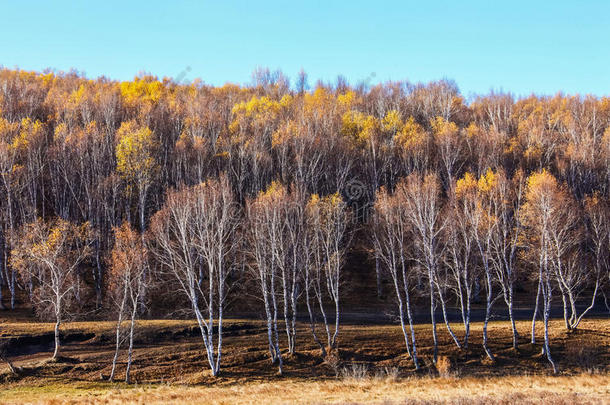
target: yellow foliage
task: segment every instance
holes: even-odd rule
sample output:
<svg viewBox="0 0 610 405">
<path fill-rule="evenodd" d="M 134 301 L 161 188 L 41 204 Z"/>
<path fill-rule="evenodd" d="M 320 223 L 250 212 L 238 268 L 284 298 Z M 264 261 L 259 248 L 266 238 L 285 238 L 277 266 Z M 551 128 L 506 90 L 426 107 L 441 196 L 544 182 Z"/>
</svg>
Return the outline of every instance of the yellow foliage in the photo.
<svg viewBox="0 0 610 405">
<path fill-rule="evenodd" d="M 84 99 L 86 90 L 84 84 L 81 84 L 78 88 L 77 90 L 73 91 L 69 97 L 68 102 L 71 104 L 75 104 L 75 105 L 79 103 Z"/>
<path fill-rule="evenodd" d="M 401 131 L 397 133 L 394 137 L 394 141 L 404 149 L 410 149 L 423 143 L 426 137 L 425 130 L 417 123 L 416 123 L 414 118 L 410 117 L 405 123 Z"/>
<path fill-rule="evenodd" d="M 496 187 L 498 182 L 498 178 L 497 174 L 490 169 L 488 169 L 486 174 L 482 175 L 479 180 L 477 185 L 480 192 L 484 193 L 488 193 Z"/>
<path fill-rule="evenodd" d="M 290 107 L 293 101 L 291 96 L 285 95 L 280 101 L 276 101 L 267 96 L 257 97 L 253 97 L 248 101 L 235 104 L 232 109 L 234 119 L 229 128 L 232 133 L 238 133 L 240 128 L 252 125 L 256 127 L 266 127 L 277 121 L 281 113 Z"/>
<path fill-rule="evenodd" d="M 136 77 L 133 81 L 123 82 L 120 85 L 120 91 L 123 98 L 128 105 L 135 106 L 140 102 L 146 102 L 157 103 L 163 94 L 164 87 L 161 82 L 148 77 L 142 78 Z"/>
<path fill-rule="evenodd" d="M 466 136 L 471 139 L 477 138 L 481 135 L 482 131 L 481 129 L 476 123 L 472 122 L 466 129 Z"/>
<path fill-rule="evenodd" d="M 325 199 L 329 203 L 330 207 L 336 207 L 340 205 L 344 204 L 344 202 L 341 196 L 338 192 L 334 192 L 336 193 L 332 194 Z"/>
<path fill-rule="evenodd" d="M 0 140 L 8 143 L 12 141 L 12 138 L 19 128 L 19 123 L 12 123 L 0 116 Z"/>
<path fill-rule="evenodd" d="M 474 177 L 470 172 L 466 172 L 462 178 L 458 179 L 456 183 L 455 192 L 458 197 L 462 197 L 476 191 L 478 186 L 477 181 Z"/>
<path fill-rule="evenodd" d="M 338 96 L 337 99 L 339 106 L 346 110 L 351 109 L 355 104 L 357 100 L 357 94 L 350 90 L 345 93 Z"/>
<path fill-rule="evenodd" d="M 324 88 L 319 87 L 312 93 L 305 93 L 304 98 L 304 108 L 305 114 L 309 117 L 315 116 L 316 117 L 322 117 L 326 115 L 330 112 L 332 107 L 335 102 L 334 96 Z"/>
<path fill-rule="evenodd" d="M 392 133 L 396 133 L 402 129 L 403 125 L 399 112 L 395 110 L 391 110 L 386 113 L 383 119 L 381 124 L 384 131 Z"/>
<path fill-rule="evenodd" d="M 289 108 L 291 105 L 293 101 L 293 97 L 291 95 L 287 94 L 283 96 L 279 103 L 282 108 Z"/>
<path fill-rule="evenodd" d="M 155 151 L 157 148 L 157 143 L 150 128 L 144 127 L 138 128 L 134 122 L 131 121 L 123 123 L 117 132 L 118 144 L 116 148 L 117 170 L 122 177 L 129 183 L 139 182 L 142 187 L 142 182 L 147 183 L 151 181 L 151 178 L 159 168 L 155 159 Z"/>
<path fill-rule="evenodd" d="M 52 73 L 46 73 L 48 74 L 43 74 L 40 76 L 42 80 L 43 85 L 46 87 L 50 86 L 55 79 L 55 75 Z"/>
<path fill-rule="evenodd" d="M 18 134 L 13 140 L 10 147 L 16 151 L 26 151 L 32 143 L 37 143 L 44 139 L 44 131 L 43 124 L 37 120 L 33 122 L 29 117 L 21 120 L 20 130 Z"/>
<path fill-rule="evenodd" d="M 278 199 L 282 197 L 286 194 L 286 188 L 278 181 L 274 180 L 267 188 L 265 191 L 259 191 L 259 200 L 274 200 Z"/>
<path fill-rule="evenodd" d="M 456 133 L 458 129 L 457 125 L 453 122 L 445 120 L 443 117 L 438 116 L 431 120 L 431 125 L 432 129 L 436 136 L 440 137 L 449 136 Z"/>
<path fill-rule="evenodd" d="M 379 125 L 378 121 L 375 117 L 356 111 L 349 111 L 344 114 L 342 118 L 342 127 L 341 131 L 343 135 L 348 137 L 357 142 L 366 142 L 374 136 Z"/>
<path fill-rule="evenodd" d="M 68 136 L 68 128 L 66 123 L 62 122 L 55 127 L 54 136 L 54 142 L 57 142 L 56 143 L 65 141 Z"/>
<path fill-rule="evenodd" d="M 540 172 L 534 173 L 528 177 L 527 181 L 526 200 L 529 202 L 535 201 L 553 194 L 557 192 L 559 188 L 556 178 L 545 169 Z"/>
<path fill-rule="evenodd" d="M 251 98 L 248 102 L 242 102 L 235 105 L 232 110 L 233 114 L 241 114 L 247 117 L 252 117 L 258 115 L 264 115 L 275 114 L 279 112 L 281 107 L 280 103 L 273 100 L 266 96 L 260 97 L 261 98 L 255 97 Z"/>
<path fill-rule="evenodd" d="M 338 209 L 342 209 L 345 207 L 345 203 L 339 193 L 337 192 L 321 198 L 318 194 L 312 194 L 307 205 L 309 210 L 320 210 L 323 216 L 331 215 L 330 213 Z"/>
</svg>

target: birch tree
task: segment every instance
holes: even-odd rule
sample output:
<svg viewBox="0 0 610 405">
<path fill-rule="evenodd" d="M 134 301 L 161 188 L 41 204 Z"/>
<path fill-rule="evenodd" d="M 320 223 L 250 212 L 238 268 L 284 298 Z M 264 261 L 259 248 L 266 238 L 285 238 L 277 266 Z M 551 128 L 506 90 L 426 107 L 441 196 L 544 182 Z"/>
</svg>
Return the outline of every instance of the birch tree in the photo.
<svg viewBox="0 0 610 405">
<path fill-rule="evenodd" d="M 517 330 L 514 317 L 514 291 L 519 273 L 517 262 L 519 253 L 523 247 L 523 228 L 520 218 L 521 207 L 523 203 L 523 195 L 525 190 L 524 177 L 521 172 L 516 173 L 512 181 L 508 179 L 503 171 L 498 171 L 494 186 L 491 191 L 494 214 L 496 218 L 496 224 L 491 240 L 493 260 L 491 262 L 495 273 L 495 277 L 502 290 L 502 296 L 507 306 L 509 319 L 511 323 L 513 348 L 517 348 L 519 336 Z"/>
<path fill-rule="evenodd" d="M 250 247 L 251 254 L 253 258 L 253 273 L 258 282 L 265 310 L 269 348 L 272 363 L 278 363 L 278 372 L 281 376 L 283 370 L 283 362 L 279 339 L 278 324 L 278 300 L 279 294 L 275 291 L 279 286 L 283 264 L 283 258 L 281 252 L 284 241 L 284 218 L 285 212 L 284 199 L 287 191 L 279 183 L 273 183 L 265 192 L 261 192 L 256 199 L 248 202 L 248 223 Z M 290 329 L 286 323 L 288 336 L 290 340 Z M 284 298 L 286 298 L 286 289 L 284 288 Z M 286 309 L 287 303 L 284 299 Z"/>
<path fill-rule="evenodd" d="M 147 266 L 146 259 L 147 252 L 140 235 L 132 229 L 128 223 L 124 222 L 122 226 L 114 228 L 115 243 L 111 255 L 111 263 L 109 275 L 109 292 L 114 302 L 114 309 L 117 314 L 117 322 L 115 330 L 115 349 L 109 381 L 113 381 L 115 374 L 117 361 L 122 340 L 121 335 L 121 329 L 123 321 L 127 315 L 129 322 L 127 360 L 125 382 L 130 384 L 130 373 L 132 361 L 135 323 L 140 305 L 149 280 L 145 276 Z"/>
<path fill-rule="evenodd" d="M 462 189 L 457 194 L 455 185 L 450 192 L 450 202 L 448 222 L 444 232 L 447 248 L 444 260 L 449 273 L 453 290 L 458 300 L 461 316 L 465 331 L 462 346 L 467 349 L 469 343 L 471 316 L 471 307 L 476 279 L 480 276 L 477 265 L 476 244 L 473 233 L 469 231 L 473 207 L 470 199 L 465 198 Z"/>
<path fill-rule="evenodd" d="M 492 247 L 493 236 L 497 230 L 497 207 L 492 193 L 497 184 L 497 176 L 490 169 L 486 174 L 480 177 L 478 181 L 468 173 L 456 183 L 456 195 L 460 196 L 469 207 L 468 220 L 468 230 L 472 235 L 479 263 L 482 269 L 482 274 L 485 280 L 486 299 L 485 304 L 485 315 L 483 329 L 483 347 L 488 357 L 492 360 L 495 359 L 488 346 L 488 325 L 493 305 L 500 295 L 494 296 L 493 288 L 495 281 L 493 270 L 493 260 Z"/>
<path fill-rule="evenodd" d="M 60 352 L 60 327 L 63 321 L 67 319 L 71 313 L 71 304 L 76 292 L 78 267 L 90 256 L 91 229 L 88 223 L 78 226 L 62 219 L 57 219 L 47 223 L 39 219 L 31 223 L 26 224 L 12 240 L 13 246 L 11 253 L 11 265 L 15 267 L 24 279 L 30 278 L 34 281 L 33 304 L 40 317 L 51 317 L 55 321 L 54 334 L 54 346 L 53 359 L 57 359 Z"/>
<path fill-rule="evenodd" d="M 603 287 L 603 283 L 610 281 L 610 256 L 603 252 L 610 252 L 610 205 L 607 199 L 603 199 L 600 195 L 595 194 L 585 199 L 585 209 L 590 248 L 593 259 L 595 270 L 592 276 L 594 283 L 593 291 L 590 304 L 583 312 L 577 320 L 574 327 L 578 326 L 580 320 L 589 311 L 593 308 L 597 296 Z"/>
<path fill-rule="evenodd" d="M 522 212 L 522 220 L 528 228 L 530 240 L 536 256 L 538 287 L 532 323 L 532 343 L 535 343 L 535 322 L 539 306 L 539 299 L 542 298 L 543 304 L 544 339 L 543 351 L 555 372 L 557 372 L 557 367 L 551 355 L 550 348 L 548 321 L 549 321 L 553 294 L 553 265 L 559 265 L 562 253 L 554 245 L 563 232 L 562 228 L 567 218 L 569 207 L 565 207 L 566 196 L 554 177 L 544 170 L 530 176 L 527 183 L 526 200 Z"/>
<path fill-rule="evenodd" d="M 376 257 L 379 257 L 386 270 L 390 275 L 393 284 L 401 328 L 405 341 L 407 352 L 413 360 L 415 367 L 419 369 L 410 294 L 411 285 L 412 269 L 408 264 L 408 255 L 410 230 L 409 223 L 403 210 L 403 203 L 400 199 L 403 195 L 390 196 L 383 187 L 377 194 L 375 205 L 376 225 L 374 232 L 374 244 Z M 408 332 L 405 320 L 408 322 Z"/>
<path fill-rule="evenodd" d="M 438 353 L 438 342 L 435 311 L 436 307 L 436 295 L 437 287 L 435 282 L 439 269 L 439 262 L 443 252 L 441 240 L 441 233 L 446 223 L 441 216 L 440 185 L 436 174 L 428 174 L 422 177 L 414 172 L 402 182 L 397 185 L 396 193 L 403 196 L 405 212 L 412 228 L 412 235 L 414 247 L 414 260 L 425 270 L 428 281 L 433 340 L 433 361 L 436 365 Z"/>
<path fill-rule="evenodd" d="M 217 180 L 209 180 L 196 186 L 169 193 L 163 208 L 152 217 L 150 234 L 152 241 L 151 250 L 159 262 L 175 279 L 180 289 L 189 303 L 198 323 L 210 368 L 213 376 L 217 376 L 220 371 L 222 352 L 222 331 L 229 278 L 232 268 L 232 257 L 236 249 L 236 234 L 239 222 L 239 214 L 233 201 L 233 195 L 226 177 L 222 176 Z"/>
<path fill-rule="evenodd" d="M 352 216 L 346 204 L 339 195 L 335 193 L 325 197 L 320 197 L 315 194 L 311 196 L 307 205 L 306 218 L 309 236 L 306 244 L 312 255 L 311 287 L 317 300 L 318 307 L 323 320 L 327 339 L 327 350 L 323 351 L 323 355 L 336 350 L 340 323 L 340 295 L 342 279 L 342 271 L 345 253 L 350 241 L 349 226 Z M 334 328 L 330 324 L 328 310 L 324 303 L 326 299 L 330 301 L 334 310 Z"/>
</svg>

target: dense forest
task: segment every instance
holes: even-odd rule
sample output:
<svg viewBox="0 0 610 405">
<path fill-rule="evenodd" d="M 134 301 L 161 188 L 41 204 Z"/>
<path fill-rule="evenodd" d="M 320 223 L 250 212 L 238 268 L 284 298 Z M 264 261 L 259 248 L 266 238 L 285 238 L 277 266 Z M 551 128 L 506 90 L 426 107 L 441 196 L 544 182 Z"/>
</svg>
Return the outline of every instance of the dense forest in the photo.
<svg viewBox="0 0 610 405">
<path fill-rule="evenodd" d="M 353 275 L 352 256 L 358 251 L 368 254 L 371 285 L 359 287 L 390 295 L 405 338 L 405 348 L 418 368 L 413 313 L 427 311 L 432 321 L 431 333 L 436 347 L 437 320 L 448 330 L 457 347 L 467 347 L 472 306 L 482 308 L 486 327 L 493 308 L 502 307 L 512 322 L 513 344 L 518 345 L 513 313 L 518 290 L 532 309 L 532 342 L 542 338 L 544 358 L 556 369 L 549 344 L 548 323 L 554 305 L 561 309 L 566 329 L 573 330 L 593 307 L 604 303 L 610 287 L 610 98 L 562 95 L 516 98 L 504 92 L 465 98 L 451 80 L 420 84 L 401 82 L 351 85 L 340 76 L 335 82 L 310 84 L 302 71 L 292 86 L 284 74 L 263 69 L 254 72 L 251 85 L 213 87 L 198 81 L 189 84 L 142 75 L 124 83 L 103 78 L 92 80 L 75 73 L 40 73 L 1 69 L 0 80 L 0 307 L 31 306 L 42 319 L 56 322 L 55 356 L 59 355 L 61 323 L 71 319 L 116 319 L 118 355 L 121 325 L 128 323 L 131 353 L 136 318 L 182 313 L 197 320 L 210 368 L 215 376 L 222 367 L 222 319 L 248 306 L 263 314 L 267 327 L 270 359 L 282 370 L 282 353 L 295 351 L 296 320 L 305 319 L 324 357 L 331 354 L 340 340 L 342 305 Z M 466 333 L 459 336 L 451 330 L 448 309 L 458 310 Z M 493 359 L 485 326 L 482 341 L 488 358 Z M 536 321 L 544 323 L 544 337 L 534 334 Z"/>
</svg>

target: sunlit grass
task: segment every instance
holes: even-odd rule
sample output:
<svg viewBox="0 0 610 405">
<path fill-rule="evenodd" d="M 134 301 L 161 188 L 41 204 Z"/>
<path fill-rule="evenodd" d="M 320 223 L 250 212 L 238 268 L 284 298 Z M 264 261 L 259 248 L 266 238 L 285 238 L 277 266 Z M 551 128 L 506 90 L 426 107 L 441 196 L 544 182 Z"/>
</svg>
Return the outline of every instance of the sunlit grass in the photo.
<svg viewBox="0 0 610 405">
<path fill-rule="evenodd" d="M 375 378 L 322 381 L 312 380 L 307 381 L 297 380 L 228 383 L 208 386 L 192 386 L 160 384 L 133 386 L 105 383 L 76 383 L 7 388 L 0 393 L 0 399 L 4 402 L 28 402 L 51 403 L 67 402 L 76 403 L 98 402 L 111 404 L 130 403 L 162 404 L 171 403 L 246 404 L 315 403 L 379 403 L 388 402 L 403 403 L 410 400 L 437 402 L 467 400 L 473 403 L 514 400 L 520 402 L 535 398 L 537 403 L 564 403 L 568 401 L 602 403 L 610 398 L 610 375 L 581 374 L 569 377 L 556 377 L 539 375 L 483 378 L 446 378 L 416 377 L 396 380 Z"/>
</svg>

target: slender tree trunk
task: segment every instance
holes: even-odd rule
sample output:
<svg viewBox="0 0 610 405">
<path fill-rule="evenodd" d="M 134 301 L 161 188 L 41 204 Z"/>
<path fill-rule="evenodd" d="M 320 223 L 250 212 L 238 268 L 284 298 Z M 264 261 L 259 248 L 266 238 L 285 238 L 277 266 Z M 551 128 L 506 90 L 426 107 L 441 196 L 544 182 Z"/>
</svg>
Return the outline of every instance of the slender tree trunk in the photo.
<svg viewBox="0 0 610 405">
<path fill-rule="evenodd" d="M 11 275 L 9 287 L 11 295 L 11 302 L 10 300 L 11 309 L 15 309 L 15 301 L 16 293 L 15 289 L 16 281 L 16 273 L 15 269 L 11 267 Z"/>
<path fill-rule="evenodd" d="M 332 339 L 332 349 L 336 349 L 337 345 L 337 339 L 339 331 L 340 319 L 340 307 L 338 293 L 337 296 L 335 300 L 335 330 Z"/>
<path fill-rule="evenodd" d="M 381 273 L 379 256 L 375 255 L 375 263 L 376 277 L 377 297 L 380 298 L 382 297 Z"/>
<path fill-rule="evenodd" d="M 313 337 L 314 342 L 320 347 L 321 351 L 322 357 L 326 357 L 326 349 L 317 336 L 316 331 L 316 321 L 314 312 L 313 312 L 310 300 L 311 299 L 310 295 L 309 276 L 309 270 L 306 268 L 305 292 L 306 296 L 306 304 L 308 311 L 310 322 L 310 327 Z"/>
<path fill-rule="evenodd" d="M 289 350 L 291 354 L 294 354 L 296 350 L 296 332 L 297 310 L 297 296 L 296 283 L 296 279 L 293 278 L 292 285 L 292 291 L 290 296 L 291 300 L 291 306 L 292 316 L 290 324 L 290 328 L 291 332 L 289 343 Z"/>
<path fill-rule="evenodd" d="M 394 270 L 392 274 L 394 281 L 395 290 L 398 307 L 401 328 L 409 357 L 413 357 L 412 356 L 409 339 L 409 335 L 406 329 L 405 320 L 405 314 L 402 296 L 398 284 L 396 271 Z"/>
<path fill-rule="evenodd" d="M 513 348 L 516 350 L 518 347 L 518 337 L 519 337 L 514 317 L 513 304 L 513 288 L 511 284 L 507 292 L 508 294 L 507 303 L 509 319 L 511 323 L 512 333 L 512 338 Z"/>
<path fill-rule="evenodd" d="M 438 345 L 436 325 L 435 312 L 434 286 L 433 277 L 430 271 L 429 278 L 430 300 L 430 308 L 432 328 L 433 338 L 433 362 L 436 366 L 438 355 Z"/>
<path fill-rule="evenodd" d="M 132 360 L 133 348 L 133 339 L 135 323 L 135 320 L 138 308 L 138 304 L 137 300 L 133 304 L 133 308 L 132 308 L 130 325 L 129 338 L 128 357 L 127 361 L 126 374 L 125 382 L 130 385 L 130 373 Z"/>
<path fill-rule="evenodd" d="M 285 328 L 287 336 L 288 346 L 288 350 L 290 354 L 294 353 L 292 345 L 292 336 L 289 319 L 290 318 L 289 314 L 289 310 L 288 287 L 286 277 L 287 277 L 286 272 L 284 268 L 282 268 L 282 283 L 283 305 L 283 311 Z"/>
<path fill-rule="evenodd" d="M 271 278 L 271 297 L 273 312 L 273 324 L 272 322 L 273 329 L 273 333 L 274 343 L 273 341 L 274 348 L 278 362 L 278 372 L 281 376 L 283 373 L 283 361 L 279 345 L 279 335 L 278 331 L 277 322 L 278 309 L 276 296 L 275 289 L 275 281 L 274 272 L 272 269 Z"/>
<path fill-rule="evenodd" d="M 330 350 L 331 346 L 331 337 L 330 328 L 328 323 L 328 319 L 324 307 L 321 292 L 321 286 L 318 284 L 316 292 L 317 299 L 320 310 L 322 316 L 325 329 L 327 337 L 327 346 Z M 318 282 L 319 284 L 319 279 Z"/>
<path fill-rule="evenodd" d="M 492 303 L 493 303 L 491 299 L 492 295 L 492 291 L 491 278 L 489 272 L 486 275 L 487 288 L 486 299 L 486 309 L 483 330 L 483 346 L 487 356 L 490 360 L 494 361 L 495 359 L 488 346 L 488 323 L 490 318 L 491 312 Z"/>
<path fill-rule="evenodd" d="M 457 337 L 453 331 L 450 325 L 447 314 L 445 301 L 440 286 L 437 286 L 439 297 L 441 303 L 441 307 L 445 324 L 449 333 L 458 348 L 459 349 L 463 348 L 462 347 Z"/>
<path fill-rule="evenodd" d="M 116 340 L 115 347 L 115 352 L 112 363 L 112 367 L 110 376 L 108 381 L 113 381 L 115 373 L 120 347 L 120 331 L 124 309 L 127 297 L 126 296 L 126 290 L 124 294 L 119 311 L 118 318 L 116 326 L 115 335 Z"/>
<path fill-rule="evenodd" d="M 466 290 L 467 288 L 466 295 L 466 308 L 465 325 L 464 348 L 468 347 L 470 332 L 471 310 L 471 287 L 466 286 Z"/>
<path fill-rule="evenodd" d="M 216 365 L 213 371 L 213 375 L 217 377 L 220 372 L 220 368 L 222 353 L 222 334 L 224 314 L 224 282 L 223 278 L 220 279 L 218 290 L 219 288 L 218 321 L 218 335 L 217 350 Z M 222 271 L 222 267 L 219 265 L 219 271 Z"/>
<path fill-rule="evenodd" d="M 576 320 L 573 326 L 573 329 L 576 329 L 583 318 L 590 310 L 594 307 L 599 286 L 600 282 L 600 278 L 598 274 L 594 291 L 592 296 L 591 303 Z"/>
<path fill-rule="evenodd" d="M 416 340 L 414 328 L 414 324 L 411 309 L 410 303 L 410 299 L 408 291 L 405 286 L 405 298 L 407 310 L 407 315 L 409 323 L 410 330 L 412 343 L 412 357 L 416 370 L 419 370 L 419 364 L 417 354 L 416 344 Z"/>
<path fill-rule="evenodd" d="M 461 280 L 462 275 L 458 274 L 456 278 L 457 282 L 457 297 L 459 301 L 461 315 L 465 331 L 464 340 L 462 346 L 466 349 L 468 344 L 469 330 L 469 322 L 467 322 L 466 309 L 464 303 L 464 294 L 462 285 Z"/>
<path fill-rule="evenodd" d="M 201 334 L 204 345 L 208 359 L 208 363 L 212 372 L 213 376 L 215 376 L 214 358 L 214 354 L 211 348 L 211 343 L 208 338 L 207 330 L 210 326 L 204 323 L 202 315 L 198 307 L 194 307 L 194 299 L 190 299 L 192 300 L 193 307 Z"/>
<path fill-rule="evenodd" d="M 416 370 L 419 370 L 419 364 L 417 356 L 416 342 L 413 319 L 412 314 L 410 300 L 409 287 L 403 249 L 402 250 L 402 246 L 400 250 L 401 269 L 403 286 L 405 297 L 406 310 L 408 319 L 411 337 L 412 349 L 410 353 L 414 363 Z M 397 288 L 397 293 L 398 295 L 398 286 Z M 407 347 L 409 344 L 407 341 Z"/>
<path fill-rule="evenodd" d="M 538 285 L 536 297 L 534 310 L 533 312 L 531 332 L 531 344 L 535 344 L 536 342 L 535 328 L 536 320 L 538 314 L 539 304 L 539 300 L 541 292 L 542 280 L 542 267 L 540 267 L 538 281 Z"/>
<path fill-rule="evenodd" d="M 102 268 L 100 256 L 100 244 L 99 239 L 96 238 L 95 242 L 95 246 L 96 266 L 94 270 L 95 280 L 96 304 L 97 309 L 101 308 L 102 300 L 102 284 L 103 286 L 102 273 L 103 273 Z"/>
<path fill-rule="evenodd" d="M 268 293 L 263 292 L 264 302 L 266 317 L 267 331 L 269 347 L 270 355 L 272 363 L 275 363 L 276 359 L 276 353 L 275 346 L 273 340 L 273 323 L 271 311 L 269 301 Z M 262 287 L 266 289 L 266 286 Z"/>
<path fill-rule="evenodd" d="M 568 318 L 572 318 L 568 316 L 568 304 L 566 294 L 561 288 L 562 301 L 563 307 L 563 311 L 564 323 L 567 330 L 571 330 L 571 326 L 570 322 Z"/>
<path fill-rule="evenodd" d="M 61 322 L 58 314 L 56 320 L 56 321 L 54 329 L 54 341 L 55 347 L 54 352 L 52 357 L 53 359 L 57 359 L 59 355 L 60 349 L 60 326 Z"/>
<path fill-rule="evenodd" d="M 551 356 L 550 348 L 549 329 L 548 324 L 550 315 L 552 296 L 550 282 L 547 277 L 543 293 L 544 297 L 544 351 L 548 360 L 551 364 L 554 373 L 558 372 L 557 366 Z"/>
</svg>

